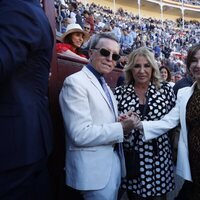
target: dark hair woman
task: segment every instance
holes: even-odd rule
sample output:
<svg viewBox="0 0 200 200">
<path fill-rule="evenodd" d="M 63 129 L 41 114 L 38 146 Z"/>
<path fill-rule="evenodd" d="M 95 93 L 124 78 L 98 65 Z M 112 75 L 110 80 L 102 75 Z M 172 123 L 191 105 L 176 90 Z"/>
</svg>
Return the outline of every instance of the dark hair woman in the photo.
<svg viewBox="0 0 200 200">
<path fill-rule="evenodd" d="M 161 77 L 164 82 L 167 82 L 173 87 L 175 83 L 171 80 L 171 73 L 169 69 L 167 69 L 169 68 L 165 66 L 161 66 L 159 69 L 160 71 Z"/>
<path fill-rule="evenodd" d="M 82 46 L 83 42 L 87 40 L 89 37 L 88 33 L 87 33 L 84 31 L 83 30 L 79 24 L 70 24 L 67 26 L 67 30 L 60 38 L 61 43 L 57 43 L 56 46 L 56 50 L 60 55 L 64 55 L 72 57 L 79 59 L 87 60 L 87 56 L 82 53 L 81 54 L 80 47 Z"/>
</svg>

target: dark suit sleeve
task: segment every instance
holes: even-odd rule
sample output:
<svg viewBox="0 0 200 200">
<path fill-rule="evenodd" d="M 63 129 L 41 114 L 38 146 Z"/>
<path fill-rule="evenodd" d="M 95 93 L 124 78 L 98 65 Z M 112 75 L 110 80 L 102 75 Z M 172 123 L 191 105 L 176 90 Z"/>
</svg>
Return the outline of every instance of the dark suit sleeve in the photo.
<svg viewBox="0 0 200 200">
<path fill-rule="evenodd" d="M 39 27 L 36 23 L 34 19 L 33 13 L 29 12 L 29 10 L 22 10 L 21 7 L 16 5 L 16 7 L 10 5 L 8 1 L 3 1 L 0 6 L 0 83 L 7 77 L 15 71 L 17 67 L 24 63 L 28 56 L 28 52 L 32 49 L 36 48 L 39 43 L 41 39 L 41 31 Z"/>
<path fill-rule="evenodd" d="M 51 119 L 49 114 L 48 93 L 48 82 L 51 58 L 52 58 L 53 36 L 51 28 L 47 18 L 44 12 L 40 6 L 38 0 L 0 0 L 0 134 L 0 170 L 11 169 L 30 164 L 36 162 L 49 155 L 52 150 L 52 128 Z"/>
</svg>

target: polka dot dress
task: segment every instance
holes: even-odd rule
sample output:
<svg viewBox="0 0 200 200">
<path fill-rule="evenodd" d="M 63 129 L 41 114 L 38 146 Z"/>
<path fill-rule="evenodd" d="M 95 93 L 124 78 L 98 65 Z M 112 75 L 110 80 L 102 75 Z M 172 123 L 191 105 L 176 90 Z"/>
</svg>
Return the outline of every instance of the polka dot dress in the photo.
<svg viewBox="0 0 200 200">
<path fill-rule="evenodd" d="M 142 135 L 137 129 L 132 131 L 132 135 L 124 140 L 123 147 L 125 151 L 129 150 L 133 148 L 136 150 L 139 155 L 139 166 L 140 172 L 138 177 L 134 179 L 130 179 L 124 178 L 122 181 L 121 187 L 132 191 L 138 195 L 144 197 L 161 196 L 174 189 L 174 181 L 173 168 L 172 153 L 168 135 L 164 134 L 158 138 L 144 142 L 142 139 Z M 161 88 L 157 90 L 154 85 L 150 84 L 148 90 L 148 104 L 146 113 L 143 120 L 158 120 L 171 110 L 175 103 L 175 98 L 173 90 L 169 84 L 165 83 L 166 84 L 161 84 Z M 119 113 L 124 113 L 131 109 L 135 112 L 141 117 L 144 105 L 139 105 L 139 99 L 134 91 L 134 87 L 131 83 L 130 85 L 120 86 L 116 88 L 114 93 L 118 102 L 118 107 Z"/>
</svg>

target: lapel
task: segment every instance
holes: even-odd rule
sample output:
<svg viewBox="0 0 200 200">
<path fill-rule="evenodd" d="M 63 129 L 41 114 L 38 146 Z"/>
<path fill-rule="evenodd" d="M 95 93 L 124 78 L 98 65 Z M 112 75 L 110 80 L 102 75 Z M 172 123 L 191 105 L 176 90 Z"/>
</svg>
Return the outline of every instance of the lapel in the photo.
<svg viewBox="0 0 200 200">
<path fill-rule="evenodd" d="M 196 83 L 196 81 L 191 87 L 187 87 L 179 89 L 178 94 L 177 93 L 178 98 L 176 99 L 180 99 L 179 108 L 180 106 L 180 117 L 181 129 L 183 130 L 180 137 L 180 141 L 184 143 L 187 148 L 188 144 L 187 132 L 186 115 L 186 110 L 187 104 L 189 100 L 189 99 L 191 96 L 193 94 Z M 176 105 L 178 103 L 177 101 Z"/>
<path fill-rule="evenodd" d="M 99 81 L 91 71 L 85 66 L 82 69 L 82 70 L 87 76 L 91 82 L 97 89 L 100 92 L 104 99 L 107 103 L 112 112 L 113 112 L 112 105 L 110 105 L 110 103 L 101 85 Z M 118 111 L 115 98 L 112 92 L 112 91 L 108 85 L 107 85 L 111 98 L 113 102 L 114 110 L 115 117 L 117 120 L 118 113 L 117 115 Z"/>
<path fill-rule="evenodd" d="M 185 118 L 186 114 L 186 110 L 187 104 L 194 91 L 194 90 L 196 83 L 196 82 L 190 87 L 188 87 L 180 89 L 180 91 L 179 90 L 177 95 L 181 92 L 182 93 L 181 96 L 180 107 L 183 108 L 185 109 L 181 109 L 180 112 L 181 114 L 180 119 L 184 121 L 186 120 Z"/>
<path fill-rule="evenodd" d="M 113 104 L 115 115 L 117 118 L 118 114 L 118 110 L 117 106 L 116 99 L 110 87 L 110 86 L 107 85 L 109 91 Z"/>
<path fill-rule="evenodd" d="M 187 102 L 188 104 L 189 99 L 192 95 L 193 94 L 196 83 L 196 81 L 191 87 L 183 88 L 183 92 L 184 92 L 181 104 L 181 108 L 182 107 L 186 108 Z M 185 111 L 186 111 L 186 109 L 182 109 Z"/>
</svg>

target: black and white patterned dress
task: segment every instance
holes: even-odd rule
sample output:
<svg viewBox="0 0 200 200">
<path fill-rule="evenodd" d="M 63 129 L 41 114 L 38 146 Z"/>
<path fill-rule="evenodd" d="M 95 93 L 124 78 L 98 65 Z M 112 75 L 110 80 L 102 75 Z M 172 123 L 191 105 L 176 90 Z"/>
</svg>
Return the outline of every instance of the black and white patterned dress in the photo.
<svg viewBox="0 0 200 200">
<path fill-rule="evenodd" d="M 124 140 L 123 147 L 124 151 L 129 150 L 134 146 L 134 149 L 138 152 L 140 161 L 139 165 L 140 171 L 139 177 L 132 179 L 123 178 L 121 186 L 124 189 L 130 190 L 134 193 L 140 196 L 145 197 L 161 196 L 165 194 L 174 189 L 174 180 L 173 169 L 172 152 L 170 143 L 168 135 L 164 134 L 157 138 L 146 142 L 142 141 L 142 134 L 137 130 L 132 130 L 132 136 Z M 170 85 L 166 83 L 162 83 L 161 88 L 157 90 L 155 86 L 149 83 L 148 93 L 147 91 L 148 98 L 148 102 L 147 111 L 144 117 L 144 120 L 158 120 L 171 110 L 175 103 L 175 97 L 172 89 Z M 129 85 L 120 86 L 116 88 L 114 93 L 118 102 L 118 107 L 119 113 L 125 113 L 131 109 L 139 115 L 142 116 L 141 105 L 139 105 L 139 99 L 136 94 L 134 90 L 134 86 L 131 84 Z"/>
</svg>

